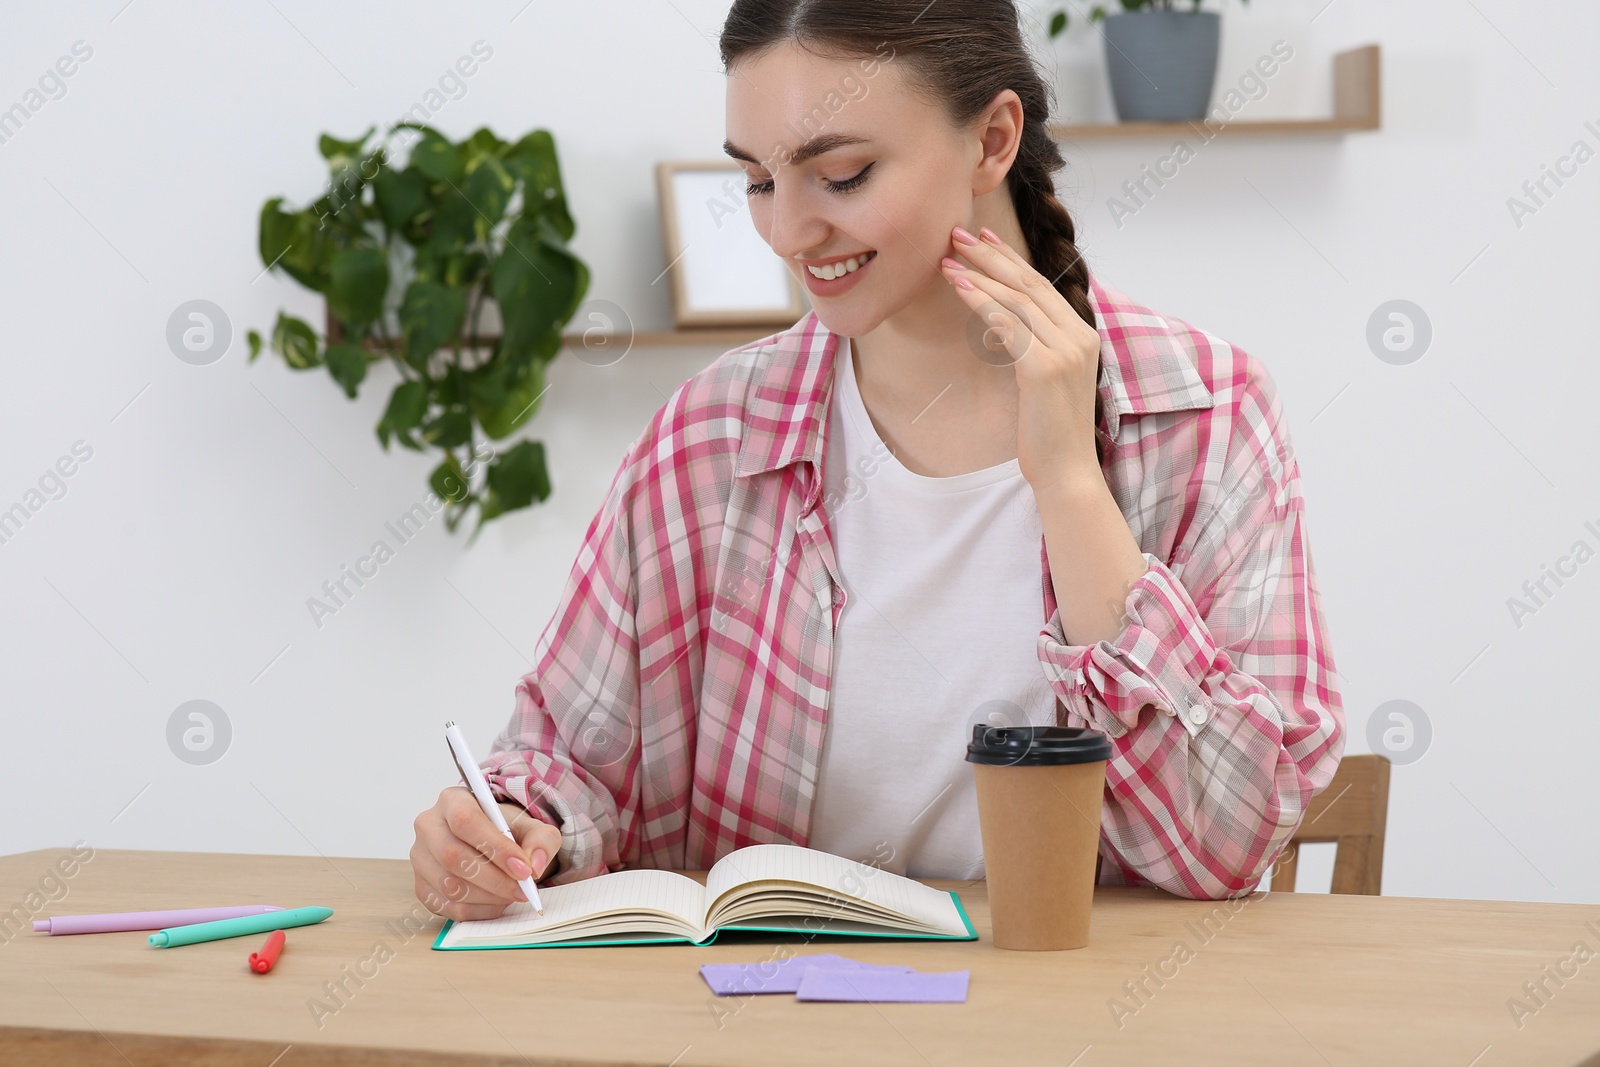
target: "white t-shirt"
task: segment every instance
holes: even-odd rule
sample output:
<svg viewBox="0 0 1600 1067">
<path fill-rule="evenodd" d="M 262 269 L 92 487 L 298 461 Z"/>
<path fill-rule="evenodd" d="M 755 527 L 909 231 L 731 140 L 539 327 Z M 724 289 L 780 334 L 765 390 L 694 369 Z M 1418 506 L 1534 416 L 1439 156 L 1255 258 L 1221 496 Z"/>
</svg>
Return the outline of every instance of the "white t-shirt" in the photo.
<svg viewBox="0 0 1600 1067">
<path fill-rule="evenodd" d="M 971 765 L 963 758 L 974 725 L 1053 725 L 1055 700 L 1036 657 L 1037 636 L 1044 625 L 1040 561 L 1041 527 L 1034 496 L 1015 459 L 978 471 L 938 479 L 913 473 L 895 459 L 874 429 L 859 392 L 849 338 L 840 339 L 825 456 L 825 501 L 846 598 L 837 629 L 829 715 L 808 845 L 911 877 L 982 878 L 983 858 Z"/>
</svg>

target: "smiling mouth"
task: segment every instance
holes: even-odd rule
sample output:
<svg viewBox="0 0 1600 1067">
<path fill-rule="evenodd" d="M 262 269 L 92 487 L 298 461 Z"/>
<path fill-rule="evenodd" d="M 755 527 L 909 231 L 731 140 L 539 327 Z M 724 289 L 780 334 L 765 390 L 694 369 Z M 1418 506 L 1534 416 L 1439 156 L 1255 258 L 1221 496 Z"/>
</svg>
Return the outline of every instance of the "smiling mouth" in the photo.
<svg viewBox="0 0 1600 1067">
<path fill-rule="evenodd" d="M 851 257 L 843 261 L 821 267 L 806 266 L 806 270 L 814 277 L 820 280 L 830 280 L 841 277 L 858 269 L 875 257 L 877 253 L 873 250 L 859 257 Z"/>
</svg>

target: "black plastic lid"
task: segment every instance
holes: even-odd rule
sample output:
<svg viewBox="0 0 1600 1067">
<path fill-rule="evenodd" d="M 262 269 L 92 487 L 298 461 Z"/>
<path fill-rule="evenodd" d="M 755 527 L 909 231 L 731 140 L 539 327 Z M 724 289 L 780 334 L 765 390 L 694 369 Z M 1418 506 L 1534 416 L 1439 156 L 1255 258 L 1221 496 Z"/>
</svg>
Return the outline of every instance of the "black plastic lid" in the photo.
<svg viewBox="0 0 1600 1067">
<path fill-rule="evenodd" d="M 1085 727 L 1017 726 L 997 727 L 976 723 L 966 757 L 968 762 L 992 765 L 1055 765 L 1085 763 L 1110 759 L 1113 752 L 1106 734 Z"/>
</svg>

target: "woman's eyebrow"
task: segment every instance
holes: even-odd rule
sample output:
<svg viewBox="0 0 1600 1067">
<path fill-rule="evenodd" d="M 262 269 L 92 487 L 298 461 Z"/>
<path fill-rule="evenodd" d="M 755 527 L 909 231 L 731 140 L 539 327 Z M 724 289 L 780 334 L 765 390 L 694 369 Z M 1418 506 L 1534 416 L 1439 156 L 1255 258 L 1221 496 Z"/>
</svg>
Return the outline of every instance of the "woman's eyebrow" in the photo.
<svg viewBox="0 0 1600 1067">
<path fill-rule="evenodd" d="M 819 135 L 812 138 L 788 156 L 787 162 L 797 165 L 817 156 L 838 148 L 869 143 L 867 138 L 841 133 Z M 725 153 L 732 158 L 765 167 L 765 161 L 757 159 L 749 153 L 735 145 L 730 140 L 725 140 L 723 146 Z"/>
</svg>

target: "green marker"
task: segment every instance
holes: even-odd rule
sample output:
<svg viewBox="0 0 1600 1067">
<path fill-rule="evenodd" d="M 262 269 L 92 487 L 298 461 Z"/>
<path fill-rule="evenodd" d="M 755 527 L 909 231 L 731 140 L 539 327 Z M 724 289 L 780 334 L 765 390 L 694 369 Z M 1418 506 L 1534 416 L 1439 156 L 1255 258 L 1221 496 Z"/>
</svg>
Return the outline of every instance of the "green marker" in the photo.
<svg viewBox="0 0 1600 1067">
<path fill-rule="evenodd" d="M 332 908 L 313 906 L 256 915 L 180 926 L 161 930 L 148 936 L 149 944 L 155 947 L 174 947 L 214 940 L 269 932 L 280 929 L 317 924 L 333 915 Z"/>
</svg>

